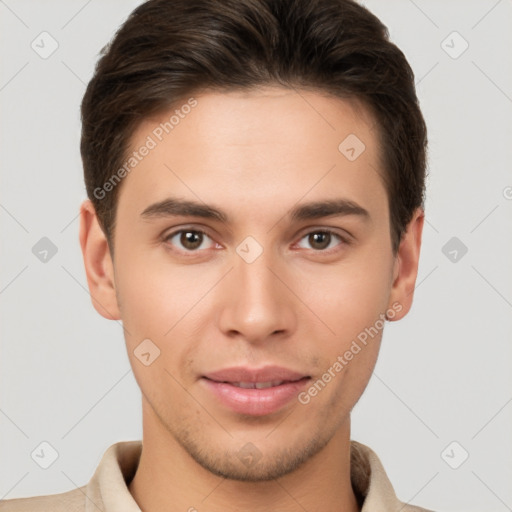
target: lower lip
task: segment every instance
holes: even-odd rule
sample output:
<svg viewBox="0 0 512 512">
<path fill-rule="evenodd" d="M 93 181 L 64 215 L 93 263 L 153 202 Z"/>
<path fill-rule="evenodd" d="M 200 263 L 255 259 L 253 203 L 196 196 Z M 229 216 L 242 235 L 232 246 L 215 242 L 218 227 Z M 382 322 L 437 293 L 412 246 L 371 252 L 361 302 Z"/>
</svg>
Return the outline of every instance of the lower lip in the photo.
<svg viewBox="0 0 512 512">
<path fill-rule="evenodd" d="M 279 410 L 292 400 L 305 386 L 310 379 L 307 377 L 297 381 L 284 383 L 278 386 L 262 389 L 251 389 L 241 388 L 225 382 L 218 382 L 205 378 L 201 379 L 205 384 L 209 390 L 213 392 L 223 405 L 240 414 L 255 416 L 260 416 L 270 414 Z"/>
</svg>

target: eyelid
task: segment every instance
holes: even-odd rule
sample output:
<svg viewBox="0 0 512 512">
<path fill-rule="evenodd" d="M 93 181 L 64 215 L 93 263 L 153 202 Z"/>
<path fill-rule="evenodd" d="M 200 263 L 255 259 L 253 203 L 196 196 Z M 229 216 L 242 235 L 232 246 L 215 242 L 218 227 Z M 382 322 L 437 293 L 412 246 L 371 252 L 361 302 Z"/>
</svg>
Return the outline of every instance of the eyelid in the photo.
<svg viewBox="0 0 512 512">
<path fill-rule="evenodd" d="M 339 237 L 347 243 L 349 243 L 354 240 L 354 236 L 348 231 L 338 227 L 317 225 L 319 226 L 309 226 L 300 232 L 299 237 L 301 239 L 308 234 L 322 232 L 330 233 Z"/>
</svg>

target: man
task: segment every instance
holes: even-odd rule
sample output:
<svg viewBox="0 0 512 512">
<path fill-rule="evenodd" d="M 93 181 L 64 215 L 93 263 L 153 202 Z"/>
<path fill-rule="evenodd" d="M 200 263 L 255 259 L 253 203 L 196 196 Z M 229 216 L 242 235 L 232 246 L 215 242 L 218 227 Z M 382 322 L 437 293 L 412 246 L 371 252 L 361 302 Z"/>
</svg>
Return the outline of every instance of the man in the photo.
<svg viewBox="0 0 512 512">
<path fill-rule="evenodd" d="M 149 0 L 134 11 L 104 52 L 82 101 L 82 154 L 88 198 L 81 206 L 80 241 L 93 305 L 103 317 L 122 321 L 132 369 L 142 392 L 143 442 L 120 442 L 109 448 L 89 484 L 64 494 L 3 501 L 1 511 L 36 510 L 169 511 L 302 510 L 383 512 L 426 510 L 399 501 L 375 452 L 350 438 L 350 413 L 370 379 L 377 358 L 385 322 L 399 320 L 410 310 L 417 272 L 423 222 L 426 131 L 414 89 L 413 74 L 402 53 L 388 39 L 385 27 L 364 8 L 350 0 Z"/>
</svg>

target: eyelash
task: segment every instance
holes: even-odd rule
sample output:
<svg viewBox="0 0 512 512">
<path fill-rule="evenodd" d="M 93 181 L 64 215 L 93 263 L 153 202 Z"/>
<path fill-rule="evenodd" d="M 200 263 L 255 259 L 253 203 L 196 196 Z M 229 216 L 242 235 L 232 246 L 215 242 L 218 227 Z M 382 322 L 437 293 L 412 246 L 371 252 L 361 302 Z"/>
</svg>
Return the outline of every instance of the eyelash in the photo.
<svg viewBox="0 0 512 512">
<path fill-rule="evenodd" d="M 307 232 L 300 238 L 299 242 L 313 234 L 328 234 L 338 239 L 340 243 L 339 243 L 334 247 L 326 249 L 309 249 L 318 254 L 322 254 L 327 255 L 340 250 L 340 246 L 346 245 L 350 245 L 350 241 L 348 237 L 344 237 L 338 233 L 332 230 L 324 228 L 318 228 Z M 185 233 L 193 233 L 203 235 L 213 241 L 209 235 L 204 231 L 200 229 L 184 228 L 166 234 L 162 240 L 172 246 L 173 245 L 169 241 L 177 235 Z M 205 249 L 188 250 L 186 249 L 176 249 L 180 252 L 188 255 L 193 256 L 205 250 Z"/>
</svg>

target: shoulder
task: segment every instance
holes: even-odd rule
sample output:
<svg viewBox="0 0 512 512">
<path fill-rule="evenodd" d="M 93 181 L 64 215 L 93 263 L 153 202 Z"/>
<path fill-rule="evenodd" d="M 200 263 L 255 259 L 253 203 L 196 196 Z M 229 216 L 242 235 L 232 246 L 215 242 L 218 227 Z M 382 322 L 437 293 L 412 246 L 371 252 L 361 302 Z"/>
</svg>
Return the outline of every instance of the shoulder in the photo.
<svg viewBox="0 0 512 512">
<path fill-rule="evenodd" d="M 0 512 L 91 512 L 119 510 L 125 512 L 141 512 L 127 487 L 127 482 L 133 478 L 138 464 L 142 447 L 142 441 L 122 441 L 112 445 L 105 451 L 101 460 L 88 484 L 63 493 L 12 499 L 0 500 Z"/>
<path fill-rule="evenodd" d="M 86 486 L 70 491 L 58 494 L 37 496 L 25 498 L 20 498 L 0 500 L 0 512 L 81 512 L 85 511 L 86 490 Z"/>
</svg>

